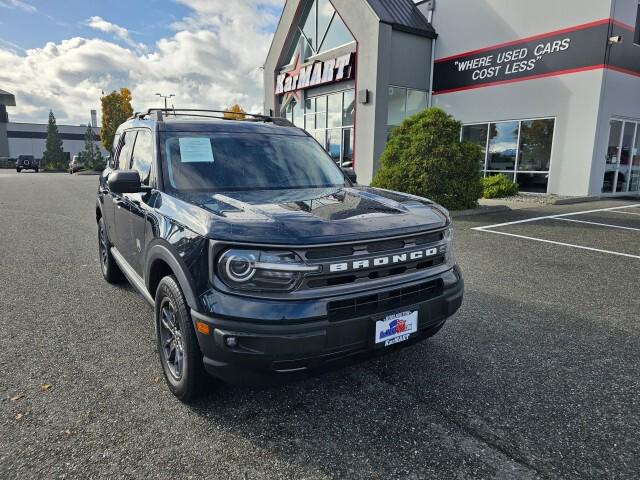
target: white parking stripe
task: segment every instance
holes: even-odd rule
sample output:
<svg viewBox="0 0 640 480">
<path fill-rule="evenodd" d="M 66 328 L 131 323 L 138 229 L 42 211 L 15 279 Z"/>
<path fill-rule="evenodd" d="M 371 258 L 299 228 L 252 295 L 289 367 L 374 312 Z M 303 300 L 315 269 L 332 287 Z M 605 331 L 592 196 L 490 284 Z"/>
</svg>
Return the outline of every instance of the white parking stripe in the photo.
<svg viewBox="0 0 640 480">
<path fill-rule="evenodd" d="M 616 225 L 606 224 L 594 222 L 577 220 L 576 219 L 562 218 L 553 218 L 553 220 L 571 222 L 579 223 L 612 228 L 628 230 L 636 231 L 640 231 L 640 228 L 635 228 Z"/>
<path fill-rule="evenodd" d="M 636 215 L 640 216 L 640 213 L 636 212 L 627 212 L 614 210 L 614 211 L 611 212 L 614 213 L 624 214 L 631 215 Z"/>
<path fill-rule="evenodd" d="M 574 248 L 595 252 L 608 254 L 630 258 L 639 259 L 640 261 L 640 256 L 618 252 L 600 249 L 578 245 L 543 239 L 521 235 L 491 230 L 479 229 L 477 228 L 473 230 L 479 230 L 484 232 L 489 233 L 536 241 L 544 243 L 552 244 Z"/>
<path fill-rule="evenodd" d="M 548 219 L 553 219 L 584 214 L 609 211 L 615 211 L 624 209 L 640 207 L 640 204 L 631 205 L 618 207 L 614 207 L 584 211 L 575 212 L 562 214 L 537 217 L 521 220 L 479 227 L 472 228 L 472 230 L 483 231 L 490 229 L 511 225 L 526 223 Z"/>
</svg>

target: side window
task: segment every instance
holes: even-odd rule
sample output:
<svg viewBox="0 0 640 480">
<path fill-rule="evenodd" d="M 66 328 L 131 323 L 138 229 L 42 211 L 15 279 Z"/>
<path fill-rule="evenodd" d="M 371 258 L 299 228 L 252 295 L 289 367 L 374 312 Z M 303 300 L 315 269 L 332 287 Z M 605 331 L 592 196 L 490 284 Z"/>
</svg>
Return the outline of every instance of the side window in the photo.
<svg viewBox="0 0 640 480">
<path fill-rule="evenodd" d="M 149 185 L 151 168 L 153 155 L 152 140 L 151 132 L 147 130 L 139 130 L 133 151 L 133 153 L 131 169 L 139 172 L 142 184 Z"/>
<path fill-rule="evenodd" d="M 130 163 L 131 153 L 136 136 L 136 131 L 128 131 L 123 134 L 124 138 L 123 142 L 118 154 L 117 161 L 117 168 L 120 170 L 128 170 L 130 167 Z"/>
</svg>

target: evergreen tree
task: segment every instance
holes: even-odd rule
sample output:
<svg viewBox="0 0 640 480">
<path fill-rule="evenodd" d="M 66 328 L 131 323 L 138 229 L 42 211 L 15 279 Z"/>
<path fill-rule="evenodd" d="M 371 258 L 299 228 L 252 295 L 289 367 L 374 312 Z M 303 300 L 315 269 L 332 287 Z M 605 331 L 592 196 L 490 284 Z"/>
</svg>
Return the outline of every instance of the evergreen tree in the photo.
<svg viewBox="0 0 640 480">
<path fill-rule="evenodd" d="M 88 124 L 85 136 L 85 145 L 84 150 L 79 153 L 80 160 L 84 163 L 85 168 L 95 170 L 102 170 L 104 167 L 104 159 L 100 150 L 96 142 L 96 138 L 91 124 Z"/>
<path fill-rule="evenodd" d="M 52 111 L 50 111 L 47 131 L 46 148 L 43 157 L 43 162 L 46 167 L 54 169 L 62 169 L 66 168 L 65 162 L 65 158 L 63 150 L 63 143 L 58 130 L 55 117 Z"/>
</svg>

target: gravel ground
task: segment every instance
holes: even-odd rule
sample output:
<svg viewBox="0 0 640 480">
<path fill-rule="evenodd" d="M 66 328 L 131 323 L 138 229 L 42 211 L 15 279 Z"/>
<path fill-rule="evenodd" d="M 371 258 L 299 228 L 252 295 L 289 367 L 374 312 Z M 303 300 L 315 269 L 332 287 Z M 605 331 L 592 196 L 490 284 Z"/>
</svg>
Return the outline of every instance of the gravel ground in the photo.
<svg viewBox="0 0 640 480">
<path fill-rule="evenodd" d="M 553 204 L 554 201 L 562 199 L 567 199 L 573 197 L 547 194 L 543 195 L 533 194 L 517 194 L 517 195 L 505 197 L 496 200 L 507 202 L 513 202 L 534 204 L 547 205 Z"/>
<path fill-rule="evenodd" d="M 435 338 L 380 359 L 283 387 L 263 390 L 213 386 L 199 403 L 188 407 L 175 400 L 164 386 L 155 350 L 151 308 L 129 286 L 115 287 L 104 283 L 99 270 L 93 209 L 97 178 L 59 174 L 8 174 L 0 174 L 0 472 L 1 479 L 50 478 L 159 478 L 290 479 L 573 478 L 637 478 L 640 467 L 640 379 L 638 270 L 640 260 L 577 250 L 474 231 L 471 227 L 554 213 L 600 208 L 621 202 L 538 208 L 457 220 L 455 249 L 466 278 L 466 304 Z M 596 247 L 607 240 L 596 227 L 561 222 L 538 231 Z M 626 230 L 615 236 L 615 246 L 640 255 L 639 232 Z M 536 234 L 539 226 L 524 224 L 517 233 Z"/>
</svg>

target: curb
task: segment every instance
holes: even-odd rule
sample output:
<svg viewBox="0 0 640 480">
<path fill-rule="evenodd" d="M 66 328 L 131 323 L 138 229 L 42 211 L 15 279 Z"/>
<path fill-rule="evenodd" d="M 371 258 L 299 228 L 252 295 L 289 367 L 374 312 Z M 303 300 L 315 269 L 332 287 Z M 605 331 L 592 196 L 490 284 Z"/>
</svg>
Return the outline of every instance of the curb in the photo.
<svg viewBox="0 0 640 480">
<path fill-rule="evenodd" d="M 572 197 L 574 198 L 557 199 L 553 200 L 548 204 L 555 205 L 568 205 L 582 203 L 604 200 L 604 198 L 600 197 Z"/>
<path fill-rule="evenodd" d="M 494 206 L 481 206 L 477 208 L 465 210 L 455 211 L 450 212 L 452 218 L 456 218 L 463 217 L 479 215 L 491 213 L 496 213 L 510 211 L 512 209 L 504 205 L 498 205 Z"/>
</svg>

